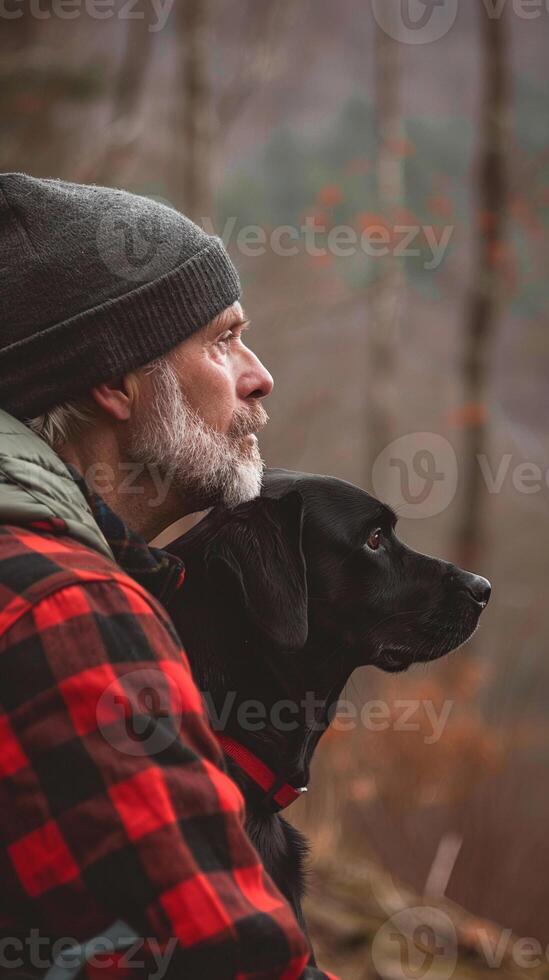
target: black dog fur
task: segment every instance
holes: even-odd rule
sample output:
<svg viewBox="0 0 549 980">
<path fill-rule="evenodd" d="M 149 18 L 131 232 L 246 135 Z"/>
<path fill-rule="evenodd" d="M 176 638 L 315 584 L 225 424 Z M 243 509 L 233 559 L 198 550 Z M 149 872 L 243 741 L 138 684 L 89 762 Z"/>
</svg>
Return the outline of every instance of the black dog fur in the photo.
<svg viewBox="0 0 549 980">
<path fill-rule="evenodd" d="M 177 594 L 169 610 L 185 646 L 197 684 L 205 694 L 212 723 L 255 753 L 273 772 L 295 787 L 308 785 L 310 760 L 345 684 L 355 667 L 369 663 L 389 672 L 402 671 L 413 663 L 435 660 L 458 647 L 472 635 L 490 595 L 490 583 L 451 564 L 414 552 L 396 538 L 394 512 L 366 492 L 338 479 L 270 469 L 265 473 L 262 496 L 230 511 L 217 509 L 167 549 L 185 561 L 187 572 L 185 587 Z M 241 769 L 228 759 L 228 769 L 246 797 L 247 831 L 272 879 L 291 903 L 303 928 L 302 902 L 306 839 L 281 816 L 265 807 L 263 795 Z M 280 712 L 284 722 L 298 722 L 293 732 L 269 722 L 252 731 L 241 726 L 238 708 L 250 700 L 264 705 L 269 720 L 274 706 L 285 699 L 297 707 L 292 714 Z M 318 703 L 312 725 L 311 705 L 304 707 L 307 692 L 313 692 Z"/>
</svg>

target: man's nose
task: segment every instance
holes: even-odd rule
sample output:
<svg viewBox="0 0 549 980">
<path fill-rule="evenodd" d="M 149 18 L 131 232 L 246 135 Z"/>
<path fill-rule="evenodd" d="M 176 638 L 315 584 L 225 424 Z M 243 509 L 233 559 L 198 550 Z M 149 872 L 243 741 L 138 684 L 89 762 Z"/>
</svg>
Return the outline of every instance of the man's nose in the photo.
<svg viewBox="0 0 549 980">
<path fill-rule="evenodd" d="M 271 394 L 274 385 L 274 381 L 272 376 L 259 359 L 249 348 L 246 352 L 246 364 L 240 375 L 238 385 L 238 393 L 239 397 L 244 399 L 257 398 L 263 398 Z"/>
</svg>

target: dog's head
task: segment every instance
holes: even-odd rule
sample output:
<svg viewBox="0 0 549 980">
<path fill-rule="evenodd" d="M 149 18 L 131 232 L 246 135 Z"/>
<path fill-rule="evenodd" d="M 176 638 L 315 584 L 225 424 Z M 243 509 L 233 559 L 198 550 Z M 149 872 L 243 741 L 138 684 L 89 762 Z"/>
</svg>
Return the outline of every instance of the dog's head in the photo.
<svg viewBox="0 0 549 980">
<path fill-rule="evenodd" d="M 263 494 L 270 499 L 282 501 L 289 495 L 298 495 L 302 505 L 301 547 L 307 568 L 309 625 L 313 627 L 315 617 L 338 628 L 359 663 L 373 663 L 387 671 L 403 670 L 413 663 L 434 660 L 459 647 L 473 634 L 491 593 L 490 583 L 485 579 L 439 559 L 415 552 L 400 541 L 396 533 L 396 516 L 391 509 L 358 487 L 334 478 L 294 473 L 283 470 L 270 470 L 265 475 Z"/>
<path fill-rule="evenodd" d="M 334 478 L 277 470 L 266 470 L 261 497 L 224 514 L 215 512 L 180 540 L 174 550 L 188 562 L 189 581 L 198 562 L 211 587 L 228 598 L 235 621 L 262 642 L 289 652 L 336 643 L 339 651 L 348 655 L 349 668 L 369 663 L 391 672 L 405 669 L 413 663 L 434 660 L 462 645 L 474 632 L 492 591 L 488 580 L 441 560 L 417 553 L 402 543 L 395 533 L 396 518 L 392 510 L 356 486 Z"/>
</svg>

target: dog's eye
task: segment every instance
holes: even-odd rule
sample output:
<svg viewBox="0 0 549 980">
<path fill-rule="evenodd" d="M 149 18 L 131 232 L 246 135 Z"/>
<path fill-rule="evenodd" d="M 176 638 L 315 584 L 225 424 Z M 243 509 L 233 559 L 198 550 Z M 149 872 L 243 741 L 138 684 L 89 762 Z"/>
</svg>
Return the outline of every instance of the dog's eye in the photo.
<svg viewBox="0 0 549 980">
<path fill-rule="evenodd" d="M 381 529 L 379 528 L 370 533 L 367 540 L 367 544 L 370 549 L 374 551 L 378 550 L 380 545 L 381 535 Z"/>
</svg>

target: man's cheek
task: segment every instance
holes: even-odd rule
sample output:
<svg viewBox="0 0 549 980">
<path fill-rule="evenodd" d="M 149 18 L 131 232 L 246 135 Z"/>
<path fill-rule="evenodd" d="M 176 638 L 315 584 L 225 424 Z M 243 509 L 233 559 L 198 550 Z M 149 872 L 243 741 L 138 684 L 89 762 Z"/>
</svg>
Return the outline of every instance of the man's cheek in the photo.
<svg viewBox="0 0 549 980">
<path fill-rule="evenodd" d="M 210 410 L 205 409 L 203 412 L 200 412 L 204 422 L 210 427 L 220 434 L 227 435 L 229 432 L 231 421 L 231 413 L 227 414 L 220 410 L 212 412 L 210 405 Z"/>
<path fill-rule="evenodd" d="M 227 435 L 229 432 L 233 416 L 234 408 L 232 404 L 228 400 L 223 398 L 218 393 L 212 396 L 210 403 L 205 405 L 204 410 L 204 419 L 207 422 L 220 433 Z"/>
<path fill-rule="evenodd" d="M 218 431 L 227 434 L 236 405 L 233 388 L 229 377 L 225 376 L 225 372 L 216 372 L 204 375 L 194 390 L 195 402 L 191 401 L 192 396 L 187 396 L 190 402 L 206 423 Z"/>
</svg>

